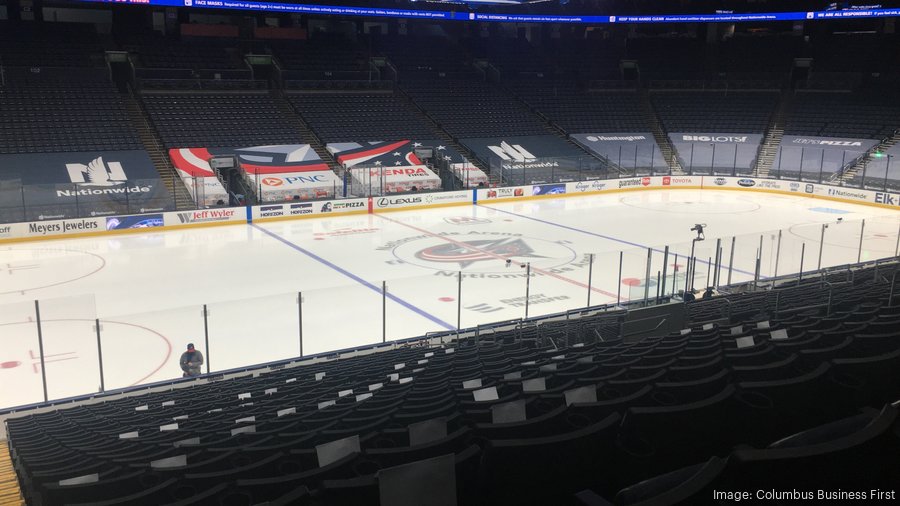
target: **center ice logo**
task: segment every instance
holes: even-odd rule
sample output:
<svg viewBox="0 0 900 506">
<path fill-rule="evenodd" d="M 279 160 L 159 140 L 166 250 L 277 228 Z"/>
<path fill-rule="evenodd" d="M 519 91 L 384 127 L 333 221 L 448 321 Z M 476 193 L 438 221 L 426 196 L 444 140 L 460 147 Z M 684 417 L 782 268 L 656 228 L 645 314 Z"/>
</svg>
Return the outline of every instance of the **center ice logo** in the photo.
<svg viewBox="0 0 900 506">
<path fill-rule="evenodd" d="M 482 261 L 505 259 L 510 257 L 525 258 L 547 258 L 540 255 L 535 254 L 534 250 L 521 238 L 506 238 L 494 240 L 479 240 L 437 245 L 420 250 L 415 253 L 415 257 L 421 260 L 433 262 L 458 263 L 460 267 L 464 268 L 474 263 Z"/>
</svg>

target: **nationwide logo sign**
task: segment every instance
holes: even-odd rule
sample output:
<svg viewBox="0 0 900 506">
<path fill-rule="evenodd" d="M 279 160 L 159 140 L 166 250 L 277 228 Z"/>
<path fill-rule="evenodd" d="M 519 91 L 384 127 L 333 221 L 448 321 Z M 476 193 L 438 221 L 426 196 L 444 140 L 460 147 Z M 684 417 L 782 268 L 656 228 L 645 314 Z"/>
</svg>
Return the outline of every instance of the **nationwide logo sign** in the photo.
<svg viewBox="0 0 900 506">
<path fill-rule="evenodd" d="M 499 145 L 488 145 L 487 148 L 501 159 L 503 168 L 508 169 L 514 168 L 519 169 L 544 168 L 559 167 L 559 162 L 551 160 L 539 161 L 537 157 L 520 144 L 511 144 L 505 141 L 501 141 Z"/>
<path fill-rule="evenodd" d="M 503 160 L 508 161 L 524 162 L 529 160 L 533 160 L 537 157 L 520 145 L 512 145 L 502 140 L 499 146 L 491 145 L 486 147 Z"/>
<path fill-rule="evenodd" d="M 713 180 L 716 185 L 723 186 L 727 184 L 727 180 L 723 178 L 720 177 Z"/>
<path fill-rule="evenodd" d="M 863 193 L 861 193 L 834 188 L 828 188 L 828 195 L 844 197 L 865 200 L 867 196 Z"/>
<path fill-rule="evenodd" d="M 102 156 L 94 159 L 86 165 L 78 163 L 65 163 L 70 181 L 78 186 L 76 190 L 56 190 L 57 197 L 96 196 L 107 195 L 120 195 L 150 193 L 153 189 L 152 185 L 137 185 L 130 187 L 125 186 L 128 178 L 121 163 L 117 162 L 105 163 Z"/>
<path fill-rule="evenodd" d="M 76 163 L 67 163 L 66 166 L 70 180 L 74 183 L 78 183 L 87 186 L 109 186 L 125 184 L 127 177 L 123 168 L 119 162 L 110 162 L 105 165 L 102 156 L 93 160 L 87 165 Z"/>
<path fill-rule="evenodd" d="M 546 258 L 540 255 L 535 254 L 535 250 L 524 240 L 520 238 L 504 238 L 498 239 L 478 240 L 436 245 L 419 250 L 414 254 L 417 259 L 433 262 L 450 263 L 457 263 L 461 269 L 477 262 L 514 257 L 521 258 Z"/>
<path fill-rule="evenodd" d="M 178 212 L 177 215 L 180 223 L 185 224 L 222 221 L 227 221 L 236 216 L 236 210 L 232 209 L 223 209 L 219 210 L 207 210 L 188 212 Z"/>
</svg>

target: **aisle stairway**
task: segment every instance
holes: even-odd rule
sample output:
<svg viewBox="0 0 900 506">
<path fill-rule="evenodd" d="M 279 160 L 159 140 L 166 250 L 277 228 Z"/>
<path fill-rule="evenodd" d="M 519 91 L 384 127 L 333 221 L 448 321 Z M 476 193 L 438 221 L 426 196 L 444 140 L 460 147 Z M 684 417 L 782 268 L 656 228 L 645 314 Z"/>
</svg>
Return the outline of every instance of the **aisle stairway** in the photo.
<svg viewBox="0 0 900 506">
<path fill-rule="evenodd" d="M 784 128 L 790 107 L 791 101 L 793 94 L 792 89 L 783 91 L 776 109 L 759 150 L 757 158 L 756 168 L 755 172 L 758 177 L 768 177 L 774 163 L 776 154 L 781 143 L 784 132 Z"/>
<path fill-rule="evenodd" d="M 870 159 L 877 153 L 883 153 L 899 143 L 900 143 L 900 131 L 896 131 L 894 135 L 886 139 L 871 149 L 854 165 L 843 172 L 840 178 L 842 184 L 847 184 L 857 180 L 857 176 L 862 177 L 864 173 L 864 169 L 867 165 Z M 869 186 L 876 186 L 882 182 L 876 180 L 875 185 Z"/>
<path fill-rule="evenodd" d="M 167 151 L 162 147 L 162 143 L 151 126 L 143 109 L 137 99 L 131 94 L 123 94 L 122 97 L 126 107 L 126 112 L 129 120 L 138 133 L 140 140 L 151 159 L 170 195 L 174 195 L 175 204 L 177 209 L 192 209 L 196 207 L 183 183 L 176 173 L 170 161 Z"/>
<path fill-rule="evenodd" d="M 23 506 L 25 503 L 22 497 L 16 474 L 13 468 L 9 453 L 9 449 L 4 442 L 4 446 L 3 451 L 0 451 L 0 506 Z"/>
<path fill-rule="evenodd" d="M 677 174 L 683 174 L 684 172 L 678 161 L 675 151 L 662 127 L 662 126 L 650 100 L 649 93 L 645 88 L 639 91 L 640 102 L 645 123 L 650 125 L 653 136 L 663 156 L 666 161 L 671 172 Z"/>
</svg>

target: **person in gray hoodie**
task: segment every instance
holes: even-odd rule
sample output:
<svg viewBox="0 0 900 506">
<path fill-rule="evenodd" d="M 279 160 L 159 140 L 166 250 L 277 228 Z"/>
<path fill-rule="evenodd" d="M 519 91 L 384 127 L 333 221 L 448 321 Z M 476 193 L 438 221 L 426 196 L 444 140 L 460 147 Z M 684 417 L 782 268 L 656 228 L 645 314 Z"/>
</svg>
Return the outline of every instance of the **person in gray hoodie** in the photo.
<svg viewBox="0 0 900 506">
<path fill-rule="evenodd" d="M 187 350 L 181 355 L 180 362 L 180 366 L 183 371 L 183 377 L 199 376 L 201 373 L 201 367 L 204 362 L 203 354 L 198 350 L 196 350 L 193 343 L 187 344 Z"/>
</svg>

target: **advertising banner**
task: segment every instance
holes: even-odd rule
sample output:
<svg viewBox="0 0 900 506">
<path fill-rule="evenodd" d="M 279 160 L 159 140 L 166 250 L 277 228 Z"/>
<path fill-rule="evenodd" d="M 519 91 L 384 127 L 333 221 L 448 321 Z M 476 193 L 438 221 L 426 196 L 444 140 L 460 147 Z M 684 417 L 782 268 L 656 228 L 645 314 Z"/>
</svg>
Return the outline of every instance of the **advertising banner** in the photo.
<svg viewBox="0 0 900 506">
<path fill-rule="evenodd" d="M 461 143 L 472 151 L 480 159 L 490 166 L 492 173 L 499 171 L 503 173 L 505 179 L 516 180 L 516 177 L 528 176 L 526 182 L 560 182 L 567 172 L 571 174 L 570 180 L 579 178 L 574 175 L 594 167 L 584 165 L 590 157 L 585 153 L 559 137 L 548 136 L 523 136 L 476 138 L 461 139 Z M 600 160 L 596 160 L 598 167 Z"/>
<path fill-rule="evenodd" d="M 251 174 L 247 176 L 249 182 L 263 201 L 278 201 L 318 199 L 333 197 L 343 188 L 343 182 L 330 170 L 319 171 L 269 174 L 263 175 Z"/>
<path fill-rule="evenodd" d="M 19 237 L 46 237 L 70 235 L 74 235 L 95 232 L 101 232 L 106 230 L 106 218 L 87 218 L 83 219 L 59 220 L 14 224 L 11 235 Z"/>
<path fill-rule="evenodd" d="M 450 162 L 461 163 L 466 160 L 460 153 L 436 140 L 417 140 L 379 141 L 329 143 L 325 147 L 343 167 L 353 167 L 358 165 L 392 167 L 421 166 L 429 157 L 435 159 L 440 158 Z"/>
<path fill-rule="evenodd" d="M 771 171 L 787 176 L 803 174 L 807 178 L 816 178 L 820 175 L 830 175 L 840 172 L 856 163 L 869 150 L 877 145 L 878 141 L 869 139 L 838 138 L 784 135 L 775 157 Z"/>
<path fill-rule="evenodd" d="M 366 212 L 368 211 L 368 198 L 347 199 L 311 202 L 301 202 L 255 206 L 251 209 L 251 215 L 253 220 L 272 218 L 299 217 L 303 216 Z"/>
<path fill-rule="evenodd" d="M 713 174 L 718 173 L 749 173 L 755 165 L 759 147 L 763 139 L 762 134 L 702 133 L 677 132 L 669 134 L 670 140 L 677 153 L 679 161 L 684 170 L 693 173 Z"/>
<path fill-rule="evenodd" d="M 241 207 L 231 208 L 207 209 L 190 211 L 170 212 L 164 214 L 164 225 L 168 227 L 171 226 L 181 226 L 199 224 L 207 224 L 237 222 L 245 222 L 247 217 L 245 208 Z"/>
<path fill-rule="evenodd" d="M 59 219 L 78 216 L 100 216 L 127 213 L 132 210 L 151 210 L 160 211 L 173 208 L 173 201 L 147 153 L 141 150 L 124 151 L 103 151 L 0 155 L 0 186 L 5 197 L 16 197 L 2 205 L 26 209 L 23 218 L 30 220 Z"/>
<path fill-rule="evenodd" d="M 375 195 L 413 191 L 430 190 L 438 190 L 442 187 L 440 177 L 424 165 L 413 165 L 415 166 L 381 167 L 364 167 L 348 169 L 353 182 L 354 194 L 360 194 Z"/>
<path fill-rule="evenodd" d="M 645 132 L 637 133 L 584 133 L 572 134 L 570 138 L 585 149 L 603 158 L 625 170 L 667 170 L 668 166 L 652 133 Z"/>
<path fill-rule="evenodd" d="M 392 196 L 372 197 L 373 209 L 376 212 L 380 210 L 404 208 L 405 207 L 419 207 L 423 206 L 443 204 L 466 203 L 471 202 L 471 191 L 462 190 L 458 191 L 442 193 L 415 194 Z"/>
<path fill-rule="evenodd" d="M 208 150 L 201 148 L 181 148 L 169 150 L 169 155 L 177 173 L 185 185 L 195 203 L 199 206 L 210 206 L 223 205 L 229 202 L 228 194 L 209 162 L 212 157 Z"/>
</svg>

